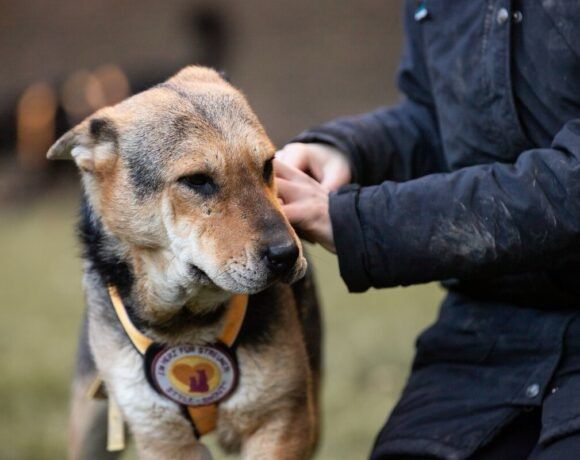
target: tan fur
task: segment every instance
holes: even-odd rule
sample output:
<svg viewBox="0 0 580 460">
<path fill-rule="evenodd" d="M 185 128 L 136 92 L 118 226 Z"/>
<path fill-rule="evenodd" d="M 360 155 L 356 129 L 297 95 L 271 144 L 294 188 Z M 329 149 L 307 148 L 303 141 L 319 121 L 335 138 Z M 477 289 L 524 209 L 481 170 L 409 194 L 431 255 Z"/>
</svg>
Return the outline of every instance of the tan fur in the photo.
<svg viewBox="0 0 580 460">
<path fill-rule="evenodd" d="M 301 338 L 297 317 L 289 299 L 284 320 L 285 327 L 276 331 L 276 336 L 272 346 L 266 348 L 257 355 L 242 349 L 238 356 L 241 366 L 245 370 L 240 383 L 240 389 L 220 407 L 220 412 L 225 415 L 219 429 L 219 436 L 226 442 L 233 434 L 242 433 L 243 458 L 252 459 L 292 459 L 307 458 L 315 443 L 315 427 L 316 423 L 314 419 L 312 378 L 306 362 L 304 343 Z"/>
<path fill-rule="evenodd" d="M 276 196 L 274 180 L 263 180 L 264 163 L 274 155 L 274 148 L 243 96 L 211 69 L 188 67 L 163 84 L 100 111 L 63 136 L 48 153 L 49 158 L 72 158 L 78 165 L 89 202 L 108 233 L 116 237 L 114 251 L 130 261 L 135 277 L 132 295 L 141 307 L 134 313 L 153 326 L 143 332 L 166 345 L 213 342 L 219 333 L 221 322 L 206 327 L 187 323 L 164 328 L 184 307 L 196 314 L 213 311 L 235 292 L 255 294 L 274 282 L 263 260 L 263 244 L 274 236 L 295 242 L 301 252 L 286 282 L 302 278 L 307 267 L 299 240 L 282 213 Z M 238 389 L 220 405 L 218 431 L 222 444 L 228 449 L 240 449 L 245 459 L 303 459 L 311 455 L 317 431 L 314 376 L 309 364 L 296 307 L 289 287 L 284 287 L 277 301 L 283 316 L 269 343 L 259 347 L 238 347 L 241 375 Z M 102 281 L 87 271 L 85 282 L 89 312 L 89 339 L 96 367 L 106 382 L 108 393 L 117 401 L 134 435 L 140 459 L 202 459 L 204 454 L 196 446 L 190 426 L 177 405 L 155 392 L 145 379 L 141 356 L 133 349 L 125 336 L 108 320 L 110 309 Z M 208 174 L 219 187 L 219 198 L 208 198 L 190 191 L 179 179 L 199 173 Z M 155 190 L 136 186 L 133 168 L 142 161 L 155 165 Z M 81 396 L 85 381 L 76 382 L 73 416 L 73 433 L 84 430 L 80 417 L 91 417 Z M 114 133 L 94 135 L 91 131 L 91 120 L 101 119 Z M 205 272 L 210 280 L 191 282 L 190 263 Z M 136 155 L 134 147 L 142 145 L 144 139 L 151 140 Z M 78 439 L 72 443 L 78 452 Z M 170 124 L 180 128 L 171 132 Z"/>
</svg>

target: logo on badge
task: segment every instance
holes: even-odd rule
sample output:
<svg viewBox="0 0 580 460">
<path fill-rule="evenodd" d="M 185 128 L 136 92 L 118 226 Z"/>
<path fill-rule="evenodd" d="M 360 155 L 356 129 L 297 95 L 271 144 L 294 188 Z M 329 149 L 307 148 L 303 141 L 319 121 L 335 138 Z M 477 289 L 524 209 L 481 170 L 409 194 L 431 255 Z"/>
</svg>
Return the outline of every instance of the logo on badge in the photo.
<svg viewBox="0 0 580 460">
<path fill-rule="evenodd" d="M 171 347 L 163 349 L 156 354 L 151 364 L 150 374 L 154 383 L 160 392 L 177 403 L 192 406 L 202 406 L 218 402 L 230 394 L 237 382 L 237 368 L 234 360 L 225 348 L 218 346 L 200 345 Z"/>
</svg>

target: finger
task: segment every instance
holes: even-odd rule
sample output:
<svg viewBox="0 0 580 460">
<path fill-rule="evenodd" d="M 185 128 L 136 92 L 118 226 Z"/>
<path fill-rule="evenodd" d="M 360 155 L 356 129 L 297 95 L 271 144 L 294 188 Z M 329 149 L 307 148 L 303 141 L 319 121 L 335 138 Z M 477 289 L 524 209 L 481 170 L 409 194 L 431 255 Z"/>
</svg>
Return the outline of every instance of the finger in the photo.
<svg viewBox="0 0 580 460">
<path fill-rule="evenodd" d="M 303 206 L 295 204 L 288 205 L 284 205 L 282 209 L 286 217 L 293 227 L 300 238 L 304 239 L 309 242 L 314 244 L 316 240 L 312 233 L 305 228 L 305 222 L 306 218 L 305 214 L 305 210 Z"/>
<path fill-rule="evenodd" d="M 328 191 L 335 191 L 341 186 L 348 183 L 350 180 L 350 174 L 349 170 L 345 169 L 342 164 L 338 163 L 339 164 L 329 164 L 325 170 L 323 179 L 320 184 Z"/>
<path fill-rule="evenodd" d="M 283 211 L 286 216 L 297 232 L 301 237 L 305 237 L 309 242 L 318 243 L 331 252 L 336 253 L 332 229 L 330 222 L 326 224 L 320 221 L 320 218 L 313 212 L 311 207 L 300 202 L 293 203 L 283 206 Z"/>
<path fill-rule="evenodd" d="M 325 174 L 323 166 L 318 162 L 313 160 L 312 158 L 309 158 L 308 170 L 306 172 L 319 183 L 322 183 Z"/>
<path fill-rule="evenodd" d="M 295 176 L 295 171 L 299 171 L 297 169 L 291 166 L 275 157 L 274 162 L 273 160 L 274 171 L 277 178 L 282 178 L 290 180 Z"/>
<path fill-rule="evenodd" d="M 305 224 L 309 221 L 308 216 L 309 213 L 307 207 L 302 204 L 303 203 L 289 203 L 284 205 L 282 209 L 287 218 L 293 226 L 300 228 L 302 230 L 306 230 L 307 225 Z"/>
<path fill-rule="evenodd" d="M 275 158 L 286 164 L 302 171 L 306 171 L 308 168 L 308 157 L 305 153 L 303 148 L 289 145 L 284 148 L 276 153 Z"/>
<path fill-rule="evenodd" d="M 292 202 L 304 199 L 312 195 L 311 190 L 302 184 L 296 182 L 278 178 L 277 181 L 277 191 L 278 195 L 286 204 Z"/>
<path fill-rule="evenodd" d="M 284 147 L 283 149 L 276 153 L 276 158 L 290 166 L 292 166 L 304 172 L 315 179 L 316 181 L 321 182 L 323 175 L 323 168 L 321 163 L 316 160 L 316 156 L 313 154 L 317 151 L 311 146 L 306 147 L 302 144 L 298 143 L 291 143 Z"/>
<path fill-rule="evenodd" d="M 323 171 L 320 165 L 316 162 L 312 161 L 312 158 L 305 155 L 297 156 L 280 156 L 279 158 L 277 154 L 276 159 L 281 161 L 285 165 L 303 172 L 304 174 L 320 183 L 323 175 Z M 292 159 L 288 161 L 284 158 L 289 158 Z"/>
<path fill-rule="evenodd" d="M 289 185 L 291 182 L 284 179 L 278 178 L 276 178 L 276 189 L 277 195 L 285 204 L 288 200 L 288 199 L 287 195 L 289 194 Z"/>
<path fill-rule="evenodd" d="M 309 182 L 313 180 L 312 178 L 303 172 L 298 169 L 291 166 L 281 161 L 274 159 L 273 166 L 274 164 L 274 170 L 277 178 L 281 178 L 294 181 L 303 182 Z"/>
</svg>

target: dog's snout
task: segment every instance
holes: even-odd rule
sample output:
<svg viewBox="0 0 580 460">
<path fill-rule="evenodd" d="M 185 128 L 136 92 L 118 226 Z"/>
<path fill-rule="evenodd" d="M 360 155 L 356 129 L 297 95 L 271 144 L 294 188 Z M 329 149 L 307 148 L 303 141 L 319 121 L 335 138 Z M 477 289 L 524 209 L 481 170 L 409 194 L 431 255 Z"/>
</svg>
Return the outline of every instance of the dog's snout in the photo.
<svg viewBox="0 0 580 460">
<path fill-rule="evenodd" d="M 290 271 L 294 266 L 299 255 L 299 251 L 298 247 L 295 243 L 290 241 L 291 242 L 277 243 L 268 245 L 265 252 L 265 258 L 270 269 L 277 274 L 284 274 Z"/>
</svg>

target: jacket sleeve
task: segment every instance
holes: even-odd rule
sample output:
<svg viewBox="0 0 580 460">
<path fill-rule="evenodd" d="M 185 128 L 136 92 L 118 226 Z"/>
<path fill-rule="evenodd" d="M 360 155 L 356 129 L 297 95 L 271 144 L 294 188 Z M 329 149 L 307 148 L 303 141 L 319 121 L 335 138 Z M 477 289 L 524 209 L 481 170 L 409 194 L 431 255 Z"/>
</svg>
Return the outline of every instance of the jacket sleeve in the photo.
<svg viewBox="0 0 580 460">
<path fill-rule="evenodd" d="M 362 185 L 376 184 L 388 179 L 398 181 L 403 181 L 433 172 L 445 169 L 440 143 L 436 114 L 430 90 L 430 83 L 423 56 L 422 45 L 422 30 L 413 19 L 412 2 L 407 2 L 405 17 L 406 40 L 405 49 L 398 72 L 398 86 L 406 96 L 400 103 L 392 107 L 382 107 L 369 113 L 355 116 L 339 118 L 304 132 L 292 141 L 297 142 L 317 142 L 330 144 L 338 148 L 348 156 L 353 176 L 353 181 Z"/>
<path fill-rule="evenodd" d="M 455 278 L 493 276 L 541 267 L 548 268 L 566 255 L 578 251 L 580 240 L 580 118 L 565 124 L 553 140 L 550 148 L 524 151 L 514 164 L 497 163 L 468 167 L 449 173 L 434 174 L 403 183 L 388 181 L 376 186 L 361 188 L 351 185 L 330 196 L 330 210 L 341 274 L 350 290 L 357 292 L 373 287 L 387 287 Z"/>
</svg>

